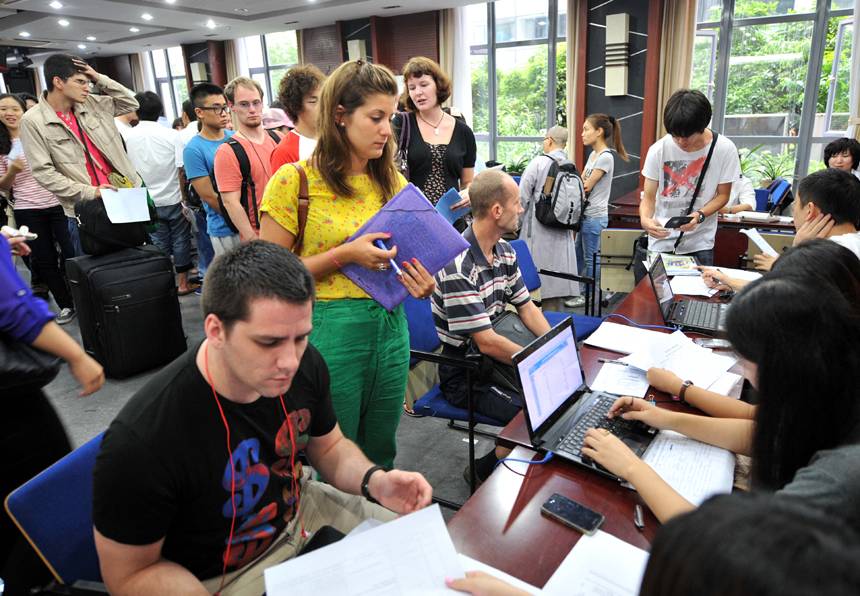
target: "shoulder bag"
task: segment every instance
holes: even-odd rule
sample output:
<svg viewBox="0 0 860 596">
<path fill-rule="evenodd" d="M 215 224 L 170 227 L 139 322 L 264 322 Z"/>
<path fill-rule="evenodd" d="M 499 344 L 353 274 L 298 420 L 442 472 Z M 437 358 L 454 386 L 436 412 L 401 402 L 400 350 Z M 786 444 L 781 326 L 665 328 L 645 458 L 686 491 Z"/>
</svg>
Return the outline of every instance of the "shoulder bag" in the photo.
<svg viewBox="0 0 860 596">
<path fill-rule="evenodd" d="M 519 388 L 513 366 L 498 361 L 481 353 L 476 343 L 470 339 L 467 355 L 480 355 L 481 367 L 477 381 L 487 383 L 519 393 Z M 522 347 L 526 347 L 538 337 L 531 332 L 522 320 L 517 312 L 505 310 L 491 322 L 493 331 Z"/>
</svg>

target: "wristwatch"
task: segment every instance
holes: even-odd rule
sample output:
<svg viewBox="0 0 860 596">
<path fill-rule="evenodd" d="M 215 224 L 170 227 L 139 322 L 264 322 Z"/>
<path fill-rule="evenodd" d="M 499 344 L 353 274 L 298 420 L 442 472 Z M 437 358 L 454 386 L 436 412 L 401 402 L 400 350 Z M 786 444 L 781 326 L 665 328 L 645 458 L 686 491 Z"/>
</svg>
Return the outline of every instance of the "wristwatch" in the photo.
<svg viewBox="0 0 860 596">
<path fill-rule="evenodd" d="M 691 380 L 685 380 L 682 385 L 678 397 L 679 401 L 684 404 L 688 404 L 685 399 L 685 394 L 688 388 L 694 384 Z"/>
<path fill-rule="evenodd" d="M 706 217 L 704 213 L 700 210 L 699 210 L 695 212 L 698 213 L 699 213 L 699 217 L 698 222 L 699 224 L 703 222 L 704 221 Z"/>
<path fill-rule="evenodd" d="M 370 502 L 374 504 L 380 504 L 377 500 L 370 495 L 368 488 L 370 478 L 372 474 L 379 470 L 383 470 L 384 472 L 388 472 L 389 470 L 383 466 L 377 465 L 370 468 L 366 473 L 363 479 L 361 486 L 361 492 L 362 496 Z"/>
</svg>

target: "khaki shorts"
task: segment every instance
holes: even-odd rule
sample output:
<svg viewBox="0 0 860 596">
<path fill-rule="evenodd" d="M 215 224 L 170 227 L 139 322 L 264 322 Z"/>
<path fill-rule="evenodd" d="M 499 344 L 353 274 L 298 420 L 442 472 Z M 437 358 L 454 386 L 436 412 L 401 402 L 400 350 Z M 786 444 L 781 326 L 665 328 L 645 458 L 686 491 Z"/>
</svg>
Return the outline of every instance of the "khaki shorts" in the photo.
<svg viewBox="0 0 860 596">
<path fill-rule="evenodd" d="M 272 566 L 295 557 L 304 547 L 314 533 L 327 524 L 346 534 L 368 518 L 372 518 L 387 522 L 396 518 L 397 514 L 378 505 L 373 504 L 362 497 L 345 493 L 325 484 L 310 480 L 304 480 L 300 501 L 301 511 L 305 529 L 309 534 L 307 538 L 302 538 L 298 518 L 294 518 L 266 551 L 254 562 L 225 576 L 221 596 L 261 596 L 265 591 L 264 570 Z M 212 595 L 219 590 L 223 578 L 219 576 L 204 581 L 203 585 Z M 305 478 L 312 476 L 310 467 L 305 467 Z"/>
</svg>

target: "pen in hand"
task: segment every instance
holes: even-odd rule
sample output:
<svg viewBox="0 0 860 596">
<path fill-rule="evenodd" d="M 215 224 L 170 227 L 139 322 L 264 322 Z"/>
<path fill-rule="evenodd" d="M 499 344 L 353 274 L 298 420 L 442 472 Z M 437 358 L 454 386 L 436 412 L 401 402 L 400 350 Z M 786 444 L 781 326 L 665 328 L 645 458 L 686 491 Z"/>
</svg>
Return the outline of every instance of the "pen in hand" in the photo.
<svg viewBox="0 0 860 596">
<path fill-rule="evenodd" d="M 397 272 L 398 276 L 402 276 L 403 275 L 402 271 L 393 259 L 389 259 L 389 262 L 394 270 Z M 374 242 L 378 248 L 385 251 L 389 250 L 384 244 L 381 239 L 376 239 Z"/>
<path fill-rule="evenodd" d="M 628 363 L 627 363 L 617 360 L 600 358 L 599 357 L 598 362 L 603 363 L 607 363 L 616 364 L 624 366 L 628 366 Z"/>
</svg>

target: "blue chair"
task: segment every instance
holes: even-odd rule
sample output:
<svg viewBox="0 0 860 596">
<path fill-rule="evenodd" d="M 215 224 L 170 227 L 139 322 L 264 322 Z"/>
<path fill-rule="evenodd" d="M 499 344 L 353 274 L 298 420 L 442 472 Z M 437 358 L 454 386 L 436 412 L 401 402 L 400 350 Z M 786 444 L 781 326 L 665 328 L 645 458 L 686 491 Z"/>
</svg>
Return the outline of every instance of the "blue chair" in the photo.
<svg viewBox="0 0 860 596">
<path fill-rule="evenodd" d="M 473 375 L 480 371 L 480 361 L 455 359 L 432 352 L 441 345 L 432 316 L 432 301 L 409 297 L 404 303 L 410 338 L 411 359 L 410 367 L 423 360 L 435 363 L 461 367 L 466 369 L 468 386 L 471 387 Z M 471 471 L 470 486 L 472 494 L 475 490 L 475 475 L 474 436 L 478 434 L 494 438 L 494 434 L 474 429 L 477 423 L 501 427 L 505 427 L 504 423 L 474 412 L 470 391 L 467 409 L 456 407 L 445 399 L 438 384 L 413 403 L 413 409 L 417 414 L 449 420 L 449 427 L 467 431 L 469 435 L 469 459 Z M 458 510 L 462 505 L 434 497 L 434 501 L 447 507 Z M 466 428 L 456 425 L 454 421 L 467 422 Z"/>
<path fill-rule="evenodd" d="M 774 211 L 778 207 L 779 207 L 782 201 L 788 194 L 791 188 L 791 184 L 787 181 L 783 180 L 771 193 L 772 206 L 770 211 Z"/>
<path fill-rule="evenodd" d="M 756 205 L 756 211 L 763 212 L 767 210 L 767 204 L 770 197 L 770 192 L 766 189 L 755 189 Z"/>
<path fill-rule="evenodd" d="M 5 506 L 9 515 L 48 567 L 59 583 L 71 588 L 75 594 L 105 594 L 93 534 L 92 505 L 92 472 L 103 436 L 103 432 L 7 496 Z M 55 593 L 69 593 L 67 588 L 58 588 Z M 50 585 L 46 593 L 53 593 Z"/>
<path fill-rule="evenodd" d="M 521 176 L 515 176 L 517 175 L 513 176 L 512 177 L 518 186 L 520 185 L 521 181 Z"/>
<path fill-rule="evenodd" d="M 517 254 L 517 261 L 527 289 L 531 292 L 539 288 L 541 284 L 539 274 L 575 281 L 586 284 L 586 296 L 585 311 L 594 314 L 594 279 L 546 269 L 538 270 L 524 240 L 518 239 L 510 242 Z M 593 316 L 543 310 L 543 314 L 552 328 L 566 318 L 572 318 L 576 339 L 581 341 L 587 338 L 600 326 L 603 319 Z"/>
</svg>

